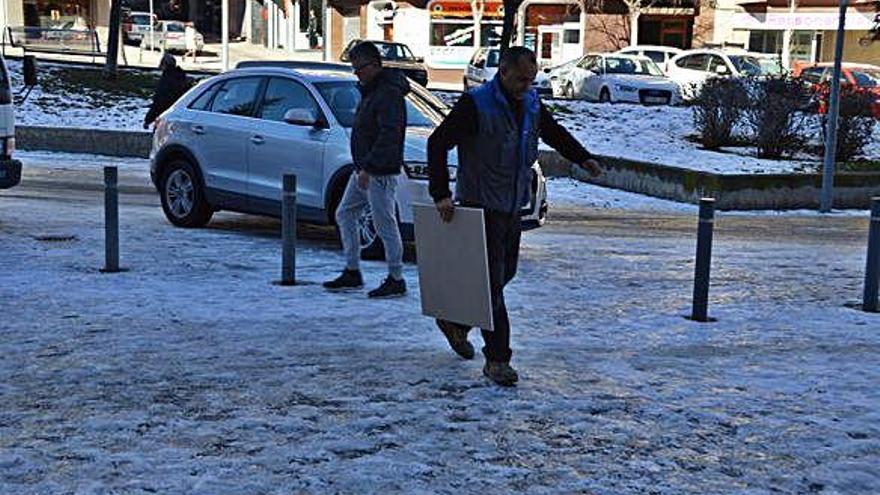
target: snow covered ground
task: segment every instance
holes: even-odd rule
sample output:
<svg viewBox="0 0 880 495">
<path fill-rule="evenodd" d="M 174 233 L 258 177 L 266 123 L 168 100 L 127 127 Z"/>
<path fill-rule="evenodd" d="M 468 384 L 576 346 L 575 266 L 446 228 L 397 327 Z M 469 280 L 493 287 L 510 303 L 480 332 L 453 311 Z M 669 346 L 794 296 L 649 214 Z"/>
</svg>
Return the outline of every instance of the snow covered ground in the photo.
<svg viewBox="0 0 880 495">
<path fill-rule="evenodd" d="M 69 72 L 76 70 L 68 65 L 54 64 L 50 62 L 38 61 L 38 72 L 41 84 L 34 88 L 25 103 L 16 107 L 16 124 L 21 125 L 36 125 L 65 127 L 140 130 L 150 102 L 149 98 L 128 92 L 123 94 L 97 90 L 84 91 L 66 86 L 65 81 L 56 76 L 61 71 Z M 7 63 L 14 91 L 19 91 L 23 87 L 22 62 L 10 59 Z"/>
<path fill-rule="evenodd" d="M 272 285 L 280 267 L 277 221 L 221 212 L 207 230 L 176 230 L 165 221 L 153 195 L 122 197 L 122 264 L 132 271 L 109 276 L 96 272 L 103 262 L 101 197 L 96 193 L 30 190 L 26 180 L 21 187 L 0 193 L 0 434 L 0 493 L 134 493 L 253 494 L 328 493 L 747 494 L 784 493 L 863 494 L 880 492 L 880 362 L 880 318 L 844 307 L 859 298 L 864 260 L 864 218 L 737 217 L 718 224 L 710 312 L 720 321 L 706 325 L 686 321 L 693 268 L 693 216 L 671 212 L 646 214 L 581 207 L 582 221 L 556 221 L 525 235 L 519 274 L 507 292 L 513 325 L 514 364 L 523 378 L 517 389 L 491 387 L 480 375 L 481 359 L 464 363 L 452 354 L 431 321 L 419 315 L 417 268 L 405 268 L 411 292 L 405 299 L 369 302 L 363 293 L 327 294 L 315 283 L 333 275 L 342 261 L 331 234 L 314 232 L 300 240 L 297 262 L 303 285 L 287 289 Z M 368 285 L 384 275 L 381 263 L 364 264 Z"/>
</svg>

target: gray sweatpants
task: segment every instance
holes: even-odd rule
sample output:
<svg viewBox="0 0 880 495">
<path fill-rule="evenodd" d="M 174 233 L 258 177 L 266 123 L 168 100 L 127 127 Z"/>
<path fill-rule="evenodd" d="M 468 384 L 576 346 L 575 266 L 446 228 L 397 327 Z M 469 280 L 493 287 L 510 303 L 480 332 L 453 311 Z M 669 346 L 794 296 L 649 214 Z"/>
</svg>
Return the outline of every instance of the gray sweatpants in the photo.
<svg viewBox="0 0 880 495">
<path fill-rule="evenodd" d="M 353 173 L 347 185 L 342 199 L 336 211 L 336 219 L 339 229 L 348 270 L 358 270 L 360 258 L 360 226 L 358 221 L 365 207 L 369 205 L 378 237 L 382 240 L 390 276 L 398 280 L 402 278 L 403 248 L 397 221 L 395 207 L 395 196 L 398 175 L 382 176 L 371 176 L 369 185 L 365 191 L 357 185 L 357 174 Z"/>
</svg>

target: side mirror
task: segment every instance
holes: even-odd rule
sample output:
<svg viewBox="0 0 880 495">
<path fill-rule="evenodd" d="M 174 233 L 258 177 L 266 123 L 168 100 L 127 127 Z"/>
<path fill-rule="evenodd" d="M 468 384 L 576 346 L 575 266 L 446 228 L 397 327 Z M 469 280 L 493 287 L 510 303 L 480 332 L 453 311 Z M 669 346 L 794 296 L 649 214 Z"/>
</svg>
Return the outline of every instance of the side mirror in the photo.
<svg viewBox="0 0 880 495">
<path fill-rule="evenodd" d="M 26 87 L 30 87 L 38 85 L 37 75 L 37 71 L 36 67 L 35 58 L 33 55 L 26 55 L 23 60 L 23 64 L 24 82 Z"/>
<path fill-rule="evenodd" d="M 424 57 L 416 57 L 415 60 L 416 63 L 424 63 L 425 59 Z"/>
<path fill-rule="evenodd" d="M 289 124 L 294 125 L 314 127 L 318 126 L 319 122 L 319 118 L 316 110 L 312 109 L 298 108 L 294 108 L 287 111 L 284 116 L 284 121 Z"/>
<path fill-rule="evenodd" d="M 715 73 L 720 75 L 724 75 L 728 74 L 728 69 L 726 65 L 720 65 L 715 68 Z"/>
</svg>

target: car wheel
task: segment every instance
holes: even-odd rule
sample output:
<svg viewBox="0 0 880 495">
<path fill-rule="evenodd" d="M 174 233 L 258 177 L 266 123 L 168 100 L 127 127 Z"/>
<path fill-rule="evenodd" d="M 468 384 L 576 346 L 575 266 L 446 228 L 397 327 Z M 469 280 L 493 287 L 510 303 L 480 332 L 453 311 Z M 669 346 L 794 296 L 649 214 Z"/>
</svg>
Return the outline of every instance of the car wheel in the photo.
<svg viewBox="0 0 880 495">
<path fill-rule="evenodd" d="M 610 103 L 611 101 L 610 93 L 608 89 L 606 88 L 602 88 L 602 89 L 599 96 L 599 102 L 602 103 Z"/>
<path fill-rule="evenodd" d="M 213 210 L 207 202 L 203 188 L 194 167 L 189 161 L 182 159 L 175 159 L 167 166 L 160 183 L 160 197 L 163 210 L 168 220 L 177 227 L 196 228 L 202 227 L 209 222 L 213 214 Z"/>
</svg>

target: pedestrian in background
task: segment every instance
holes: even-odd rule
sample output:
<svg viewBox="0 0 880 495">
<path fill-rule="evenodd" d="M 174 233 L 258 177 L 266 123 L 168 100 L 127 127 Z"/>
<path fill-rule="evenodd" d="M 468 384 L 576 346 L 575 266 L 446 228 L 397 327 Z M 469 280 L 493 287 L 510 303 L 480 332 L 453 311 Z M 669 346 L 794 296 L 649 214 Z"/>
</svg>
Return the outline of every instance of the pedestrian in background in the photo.
<svg viewBox="0 0 880 495">
<path fill-rule="evenodd" d="M 404 97 L 410 90 L 409 83 L 400 71 L 383 67 L 381 56 L 376 46 L 369 42 L 361 42 L 349 52 L 351 64 L 358 79 L 362 97 L 357 109 L 351 134 L 351 153 L 355 167 L 336 212 L 336 218 L 346 259 L 346 268 L 338 278 L 325 283 L 324 287 L 330 290 L 350 289 L 363 287 L 363 280 L 359 269 L 360 251 L 358 220 L 369 203 L 373 221 L 384 247 L 389 274 L 380 286 L 368 294 L 370 298 L 402 297 L 406 292 L 406 284 L 402 274 L 403 262 L 403 246 L 396 215 L 396 188 L 403 165 L 403 154 L 407 117 Z"/>
<path fill-rule="evenodd" d="M 192 85 L 188 79 L 185 71 L 177 66 L 176 59 L 170 54 L 166 53 L 162 58 L 159 67 L 162 72 L 150 107 L 144 119 L 143 128 L 148 129 L 160 115 L 173 105 L 178 99 L 186 93 Z"/>
</svg>

